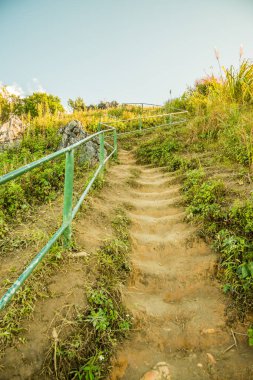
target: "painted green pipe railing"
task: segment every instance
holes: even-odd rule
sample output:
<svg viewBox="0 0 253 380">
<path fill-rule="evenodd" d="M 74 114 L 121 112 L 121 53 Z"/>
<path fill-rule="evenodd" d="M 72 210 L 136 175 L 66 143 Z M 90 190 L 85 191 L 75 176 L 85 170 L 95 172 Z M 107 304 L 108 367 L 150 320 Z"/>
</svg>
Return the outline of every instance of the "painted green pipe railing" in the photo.
<svg viewBox="0 0 253 380">
<path fill-rule="evenodd" d="M 137 133 L 138 132 L 144 132 L 153 129 L 169 126 L 181 124 L 186 122 L 187 119 L 185 118 L 173 120 L 173 116 L 179 116 L 188 114 L 188 111 L 182 111 L 180 110 L 177 112 L 168 113 L 164 114 L 150 115 L 146 116 L 144 115 L 140 115 L 137 117 L 129 119 L 122 119 L 114 120 L 109 123 L 100 122 L 100 128 L 102 126 L 107 128 L 111 128 L 113 126 L 110 124 L 121 123 L 125 123 L 133 121 L 138 121 L 138 129 L 134 129 L 129 131 L 117 133 L 117 134 L 120 138 L 121 135 Z M 168 119 L 166 122 L 156 125 L 152 127 L 143 127 L 143 126 L 145 119 L 159 118 L 163 118 L 164 117 Z"/>
<path fill-rule="evenodd" d="M 60 227 L 46 244 L 30 263 L 19 277 L 7 291 L 0 300 L 0 310 L 2 310 L 41 261 L 46 254 L 61 235 L 63 235 L 66 247 L 70 246 L 71 238 L 71 223 L 81 205 L 99 174 L 103 172 L 104 167 L 106 163 L 112 156 L 117 157 L 117 137 L 116 130 L 112 127 L 100 131 L 72 145 L 51 154 L 0 177 L 0 185 L 8 182 L 20 176 L 45 163 L 65 154 L 66 155 L 65 162 L 64 200 L 63 205 L 63 221 Z M 75 149 L 93 139 L 95 138 L 99 138 L 99 165 L 74 208 L 72 209 L 74 175 L 74 153 Z M 114 145 L 107 144 L 112 148 L 112 152 L 105 158 L 104 138 L 106 134 L 113 134 Z"/>
<path fill-rule="evenodd" d="M 110 122 L 110 124 L 118 122 L 128 122 L 134 120 L 138 120 L 138 129 L 127 132 L 117 133 L 116 129 L 111 125 L 100 122 L 98 126 L 98 132 L 72 145 L 48 155 L 40 159 L 4 175 L 0 177 L 0 185 L 4 184 L 20 176 L 45 163 L 65 154 L 66 155 L 65 162 L 64 198 L 63 207 L 63 220 L 62 224 L 47 243 L 30 263 L 18 278 L 0 299 L 0 310 L 2 310 L 11 299 L 37 266 L 56 241 L 63 235 L 66 247 L 69 247 L 71 242 L 71 224 L 85 198 L 99 174 L 103 173 L 104 167 L 108 160 L 113 156 L 117 158 L 118 149 L 117 136 L 123 135 L 127 133 L 140 132 L 169 125 L 184 123 L 186 119 L 179 120 L 172 122 L 173 115 L 187 113 L 187 111 L 180 112 L 160 115 L 146 116 L 142 115 L 136 118 L 125 120 L 119 120 Z M 99 137 L 99 165 L 94 173 L 92 178 L 77 202 L 73 209 L 74 160 L 74 153 L 75 149 L 93 139 Z M 169 121 L 151 128 L 143 128 L 143 123 L 144 119 L 156 117 L 166 117 L 169 116 Z M 105 156 L 105 145 L 109 147 L 112 151 L 106 158 Z M 107 135 L 113 139 L 113 146 L 104 140 Z M 102 125 L 107 129 L 101 130 Z"/>
</svg>

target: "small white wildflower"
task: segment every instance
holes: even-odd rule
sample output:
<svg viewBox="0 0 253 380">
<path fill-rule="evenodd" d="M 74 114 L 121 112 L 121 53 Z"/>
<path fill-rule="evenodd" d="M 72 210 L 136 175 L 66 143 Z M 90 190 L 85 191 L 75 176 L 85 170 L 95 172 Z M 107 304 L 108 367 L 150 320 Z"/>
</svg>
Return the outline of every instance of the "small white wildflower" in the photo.
<svg viewBox="0 0 253 380">
<path fill-rule="evenodd" d="M 103 361 L 104 360 L 104 356 L 103 355 L 99 355 L 98 359 L 101 361 Z"/>
</svg>

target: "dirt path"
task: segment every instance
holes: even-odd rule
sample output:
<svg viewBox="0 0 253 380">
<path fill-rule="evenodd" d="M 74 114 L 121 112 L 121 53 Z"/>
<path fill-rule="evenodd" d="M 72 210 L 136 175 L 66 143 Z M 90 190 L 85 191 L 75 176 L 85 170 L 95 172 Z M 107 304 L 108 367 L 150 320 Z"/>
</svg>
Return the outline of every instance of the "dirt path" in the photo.
<svg viewBox="0 0 253 380">
<path fill-rule="evenodd" d="M 134 271 L 130 284 L 124 291 L 125 304 L 139 322 L 129 341 L 125 342 L 118 355 L 110 379 L 138 380 L 148 371 L 143 380 L 168 379 L 174 380 L 209 379 L 252 379 L 252 373 L 249 368 L 253 361 L 253 350 L 248 348 L 246 336 L 236 335 L 238 348 L 233 348 L 224 353 L 226 349 L 234 343 L 230 328 L 225 324 L 225 298 L 220 289 L 219 285 L 214 278 L 216 255 L 201 241 L 194 241 L 194 228 L 183 221 L 184 210 L 175 205 L 180 199 L 179 186 L 174 184 L 175 174 L 165 174 L 157 169 L 136 165 L 130 153 L 121 152 L 121 164 L 128 163 L 140 171 L 140 175 L 128 192 L 124 194 L 124 200 L 130 207 L 129 215 L 132 221 L 131 234 L 133 248 L 132 259 Z M 158 377 L 150 369 L 160 362 L 167 362 L 164 371 L 171 373 L 165 377 Z M 237 331 L 242 331 L 243 326 L 236 326 Z"/>
<path fill-rule="evenodd" d="M 108 183 L 96 197 L 90 199 L 89 210 L 85 213 L 80 213 L 74 223 L 75 236 L 80 250 L 92 254 L 104 240 L 112 236 L 111 219 L 115 208 L 125 206 L 132 223 L 131 227 L 133 274 L 129 285 L 124 291 L 125 302 L 137 321 L 136 331 L 132 333 L 130 340 L 125 342 L 118 354 L 112 373 L 108 380 L 138 380 L 158 362 L 166 361 L 171 374 L 171 380 L 212 379 L 251 379 L 251 375 L 239 376 L 252 361 L 253 356 L 246 343 L 246 337 L 238 335 L 238 350 L 234 349 L 222 354 L 233 342 L 230 330 L 225 323 L 224 313 L 225 301 L 217 283 L 212 277 L 214 270 L 216 257 L 203 242 L 193 242 L 194 228 L 183 222 L 184 210 L 176 205 L 180 199 L 179 186 L 174 184 L 175 174 L 166 175 L 157 169 L 137 165 L 132 155 L 123 151 L 120 155 L 120 164 L 111 166 L 107 175 Z M 65 318 L 66 311 L 74 307 L 84 307 L 86 303 L 85 294 L 85 283 L 87 274 L 90 270 L 83 257 L 74 257 L 70 255 L 57 272 L 45 280 L 45 290 L 47 297 L 37 301 L 31 319 L 23 322 L 20 327 L 24 329 L 22 339 L 6 349 L 1 361 L 0 380 L 12 379 L 23 380 L 49 379 L 40 372 L 51 341 L 56 316 Z M 128 179 L 132 176 L 132 184 Z M 71 320 L 71 314 L 66 317 Z"/>
</svg>

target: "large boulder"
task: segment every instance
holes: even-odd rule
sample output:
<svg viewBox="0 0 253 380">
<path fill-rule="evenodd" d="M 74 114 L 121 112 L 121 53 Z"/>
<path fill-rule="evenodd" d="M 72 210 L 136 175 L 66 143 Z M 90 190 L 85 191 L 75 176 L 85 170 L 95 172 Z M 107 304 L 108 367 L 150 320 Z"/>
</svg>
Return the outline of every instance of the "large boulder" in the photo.
<svg viewBox="0 0 253 380">
<path fill-rule="evenodd" d="M 14 115 L 13 114 L 8 121 L 0 126 L 0 146 L 3 150 L 5 148 L 16 144 L 21 140 L 24 133 L 26 127 L 19 118 L 18 116 Z"/>
<path fill-rule="evenodd" d="M 63 127 L 59 129 L 59 133 L 62 135 L 62 139 L 58 149 L 61 149 L 67 147 L 89 136 L 89 135 L 83 128 L 81 122 L 77 120 L 73 120 Z M 93 139 L 81 145 L 78 149 L 78 159 L 80 163 L 89 162 L 93 165 L 99 161 L 99 142 L 98 138 L 93 138 Z M 106 157 L 106 150 L 105 155 Z"/>
</svg>

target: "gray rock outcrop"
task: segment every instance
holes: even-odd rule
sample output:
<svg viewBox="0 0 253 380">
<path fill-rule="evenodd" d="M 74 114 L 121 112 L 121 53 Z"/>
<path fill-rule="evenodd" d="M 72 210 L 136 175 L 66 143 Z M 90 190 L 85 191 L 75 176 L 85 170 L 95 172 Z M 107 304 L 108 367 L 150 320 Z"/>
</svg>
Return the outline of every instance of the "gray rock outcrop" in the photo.
<svg viewBox="0 0 253 380">
<path fill-rule="evenodd" d="M 73 144 L 89 136 L 87 132 L 83 130 L 83 127 L 80 121 L 76 120 L 73 120 L 63 127 L 59 129 L 59 133 L 62 135 L 62 139 L 58 149 L 64 148 Z M 98 138 L 93 138 L 93 139 L 82 145 L 77 149 L 78 153 L 78 157 L 79 163 L 83 163 L 87 161 L 93 165 L 99 161 L 99 142 Z M 106 149 L 105 151 L 105 157 L 106 155 Z"/>
<path fill-rule="evenodd" d="M 10 145 L 15 145 L 19 141 L 21 140 L 26 128 L 26 127 L 19 118 L 18 116 L 14 115 L 10 117 L 10 118 L 7 122 L 0 126 L 0 148 L 4 149 L 5 148 L 12 146 Z"/>
</svg>

